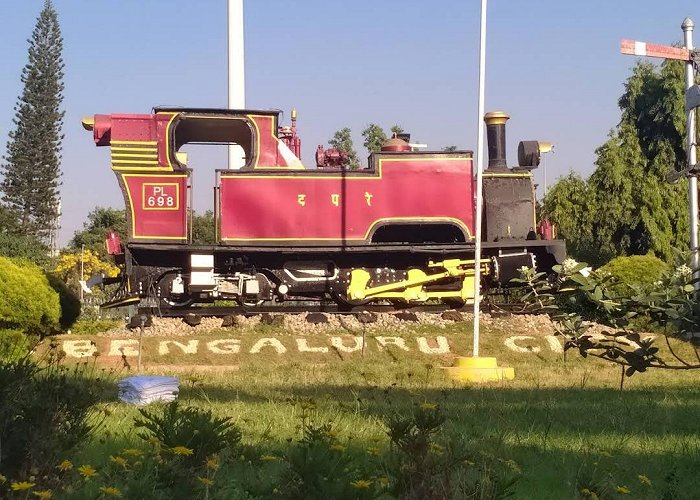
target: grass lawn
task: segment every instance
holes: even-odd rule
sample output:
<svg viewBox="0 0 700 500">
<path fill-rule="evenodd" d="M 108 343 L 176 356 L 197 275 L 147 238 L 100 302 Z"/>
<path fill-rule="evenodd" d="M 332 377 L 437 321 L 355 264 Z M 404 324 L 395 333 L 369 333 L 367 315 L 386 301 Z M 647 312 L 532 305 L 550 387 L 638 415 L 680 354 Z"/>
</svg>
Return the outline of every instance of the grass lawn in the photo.
<svg viewBox="0 0 700 500">
<path fill-rule="evenodd" d="M 580 490 L 594 483 L 608 482 L 613 497 L 626 495 L 614 492 L 617 486 L 627 487 L 630 498 L 698 498 L 695 473 L 700 465 L 698 427 L 700 420 L 700 373 L 689 371 L 653 371 L 632 376 L 619 391 L 620 369 L 598 360 L 580 358 L 577 353 L 555 354 L 542 334 L 501 322 L 483 326 L 481 355 L 496 356 L 500 365 L 515 367 L 516 380 L 488 385 L 468 386 L 450 381 L 439 367 L 450 365 L 456 353 L 470 353 L 471 323 L 459 323 L 442 328 L 434 326 L 410 326 L 399 331 L 380 334 L 402 336 L 412 343 L 416 336 L 447 336 L 453 349 L 451 354 L 425 355 L 414 348 L 407 352 L 394 346 L 341 355 L 290 351 L 280 356 L 272 348 L 255 355 L 244 352 L 232 359 L 204 358 L 205 364 L 237 365 L 235 370 L 175 373 L 181 378 L 180 401 L 235 418 L 247 443 L 254 443 L 272 454 L 281 455 L 300 434 L 299 400 L 314 400 L 313 421 L 332 423 L 341 440 L 354 452 L 363 453 L 370 447 L 387 448 L 388 441 L 381 417 L 410 411 L 412 405 L 426 402 L 440 404 L 449 418 L 440 439 L 445 442 L 463 439 L 476 457 L 481 451 L 505 461 L 511 460 L 523 473 L 516 486 L 516 498 L 533 499 L 580 498 Z M 79 460 L 98 465 L 109 460 L 109 456 L 140 441 L 132 424 L 137 409 L 108 399 L 102 405 L 109 415 L 96 437 L 81 448 Z M 284 341 L 290 334 L 267 327 L 257 333 L 212 332 L 199 337 L 203 342 L 226 337 L 239 337 L 244 347 L 246 336 L 277 336 Z M 517 344 L 531 352 L 515 352 L 504 345 L 505 340 L 512 335 L 531 335 L 531 339 L 517 339 Z M 185 354 L 170 354 L 163 359 L 167 363 L 191 363 Z M 313 335 L 308 342 L 321 343 L 323 335 Z M 652 484 L 643 484 L 638 475 L 646 476 Z M 156 358 L 145 356 L 147 364 Z"/>
</svg>

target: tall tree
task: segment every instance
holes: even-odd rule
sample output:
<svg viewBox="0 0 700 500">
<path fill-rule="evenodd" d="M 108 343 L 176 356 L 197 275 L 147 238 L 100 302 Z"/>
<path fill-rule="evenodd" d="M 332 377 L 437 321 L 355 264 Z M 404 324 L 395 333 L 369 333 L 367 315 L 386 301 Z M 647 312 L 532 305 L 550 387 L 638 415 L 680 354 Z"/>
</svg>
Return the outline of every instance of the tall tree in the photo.
<svg viewBox="0 0 700 500">
<path fill-rule="evenodd" d="M 4 164 L 0 167 L 3 177 L 0 187 L 3 200 L 17 218 L 19 231 L 23 234 L 46 239 L 57 219 L 59 203 L 61 144 L 63 137 L 61 132 L 64 113 L 60 108 L 63 98 L 63 69 L 62 50 L 63 44 L 57 14 L 50 0 L 46 0 L 29 41 L 28 62 L 22 71 L 21 80 L 24 88 L 15 108 L 14 129 L 10 132 Z"/>
<path fill-rule="evenodd" d="M 105 207 L 96 207 L 93 211 L 88 214 L 88 219 L 84 224 L 82 230 L 75 232 L 73 237 L 68 244 L 68 247 L 73 250 L 78 251 L 83 247 L 92 251 L 102 259 L 106 259 L 105 239 L 109 230 L 115 230 L 124 240 L 127 234 L 126 227 L 126 213 L 124 209 L 117 209 Z"/>
<path fill-rule="evenodd" d="M 551 189 L 544 201 L 545 213 L 562 227 L 571 224 L 571 220 L 559 219 L 564 214 L 581 213 L 584 209 L 592 213 L 580 221 L 589 226 L 577 230 L 576 237 L 592 237 L 590 243 L 582 240 L 573 244 L 572 248 L 598 248 L 598 264 L 620 255 L 644 254 L 651 252 L 669 262 L 673 256 L 673 248 L 686 249 L 689 223 L 686 180 L 673 184 L 666 183 L 666 175 L 672 171 L 681 169 L 686 165 L 683 63 L 676 61 L 667 61 L 659 67 L 649 63 L 637 63 L 625 85 L 625 91 L 618 102 L 621 112 L 621 120 L 606 142 L 596 150 L 597 157 L 595 170 L 586 183 L 586 196 L 572 197 L 567 189 L 575 187 L 578 193 L 585 191 L 579 184 L 560 190 Z M 573 180 L 564 178 L 564 182 L 570 184 Z"/>
<path fill-rule="evenodd" d="M 356 151 L 355 151 L 351 135 L 351 129 L 346 127 L 335 132 L 334 136 L 327 143 L 333 148 L 337 149 L 346 153 L 348 158 L 346 166 L 352 169 L 356 169 L 359 168 L 359 162 Z"/>
<path fill-rule="evenodd" d="M 381 146 L 387 141 L 387 137 L 383 129 L 378 125 L 374 123 L 371 123 L 361 132 L 364 139 L 364 146 L 369 153 L 377 152 L 381 150 Z"/>
</svg>

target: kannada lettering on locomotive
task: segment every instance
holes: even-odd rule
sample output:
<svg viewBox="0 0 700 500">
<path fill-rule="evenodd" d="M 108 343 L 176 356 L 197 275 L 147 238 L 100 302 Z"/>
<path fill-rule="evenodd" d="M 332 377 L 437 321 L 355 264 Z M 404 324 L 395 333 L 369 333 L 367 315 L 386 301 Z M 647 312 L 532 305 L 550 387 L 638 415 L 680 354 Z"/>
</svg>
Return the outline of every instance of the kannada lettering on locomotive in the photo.
<svg viewBox="0 0 700 500">
<path fill-rule="evenodd" d="M 403 308 L 427 303 L 466 304 L 473 301 L 475 212 L 472 151 L 418 151 L 400 137 L 391 138 L 379 152 L 370 154 L 367 167 L 354 170 L 345 168 L 345 152 L 317 147 L 315 168 L 305 168 L 301 160 L 301 142 L 296 131 L 296 112 L 292 113 L 292 126 L 279 126 L 279 111 L 155 108 L 150 114 L 99 114 L 83 120 L 84 127 L 92 131 L 96 145 L 110 147 L 111 165 L 123 194 L 126 207 L 128 232 L 124 242 L 114 233 L 108 234 L 107 249 L 121 269 L 118 294 L 102 307 L 129 305 L 179 311 L 220 300 L 229 300 L 251 309 L 265 305 L 288 303 L 333 303 L 343 308 L 379 303 Z M 546 271 L 565 257 L 564 241 L 551 239 L 551 230 L 535 232 L 535 195 L 532 171 L 539 162 L 538 142 L 529 141 L 519 144 L 519 166 L 508 168 L 505 157 L 505 113 L 486 114 L 490 163 L 484 174 L 484 189 L 482 287 L 507 286 L 522 265 Z M 193 245 L 191 233 L 191 186 L 197 170 L 190 169 L 181 148 L 188 143 L 239 144 L 245 155 L 245 166 L 238 170 L 216 169 L 214 191 L 216 245 Z"/>
</svg>

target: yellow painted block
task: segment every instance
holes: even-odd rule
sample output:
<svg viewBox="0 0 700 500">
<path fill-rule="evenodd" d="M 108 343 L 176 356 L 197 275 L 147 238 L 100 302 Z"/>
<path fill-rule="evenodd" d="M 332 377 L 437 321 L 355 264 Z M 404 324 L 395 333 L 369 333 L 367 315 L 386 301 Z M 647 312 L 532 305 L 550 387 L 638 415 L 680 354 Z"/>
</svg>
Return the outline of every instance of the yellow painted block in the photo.
<svg viewBox="0 0 700 500">
<path fill-rule="evenodd" d="M 457 381 L 478 383 L 489 382 L 497 382 L 505 380 L 512 380 L 515 376 L 514 369 L 510 367 L 498 367 L 496 358 L 488 357 L 460 357 L 456 359 L 456 366 L 444 368 L 452 379 Z"/>
</svg>

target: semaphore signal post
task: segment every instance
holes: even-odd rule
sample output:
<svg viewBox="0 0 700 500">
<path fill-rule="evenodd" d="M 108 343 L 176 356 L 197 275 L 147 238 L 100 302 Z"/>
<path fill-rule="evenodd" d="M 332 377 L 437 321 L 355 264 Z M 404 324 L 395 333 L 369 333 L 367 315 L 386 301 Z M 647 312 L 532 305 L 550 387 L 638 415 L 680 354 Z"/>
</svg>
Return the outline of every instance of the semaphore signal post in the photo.
<svg viewBox="0 0 700 500">
<path fill-rule="evenodd" d="M 686 95 L 688 162 L 687 166 L 684 170 L 672 172 L 667 178 L 671 183 L 677 180 L 685 174 L 689 181 L 690 248 L 692 253 L 692 261 L 693 277 L 697 280 L 700 276 L 700 252 L 698 244 L 698 218 L 699 214 L 697 177 L 699 173 L 696 152 L 696 108 L 700 106 L 700 87 L 695 84 L 695 72 L 700 59 L 700 51 L 694 49 L 692 35 L 694 23 L 688 16 L 683 22 L 681 26 L 684 33 L 684 47 L 677 47 L 654 44 L 630 40 L 621 40 L 621 54 L 668 59 L 681 60 L 686 62 L 685 78 L 686 82 Z M 695 289 L 700 291 L 700 281 L 695 281 Z"/>
</svg>

